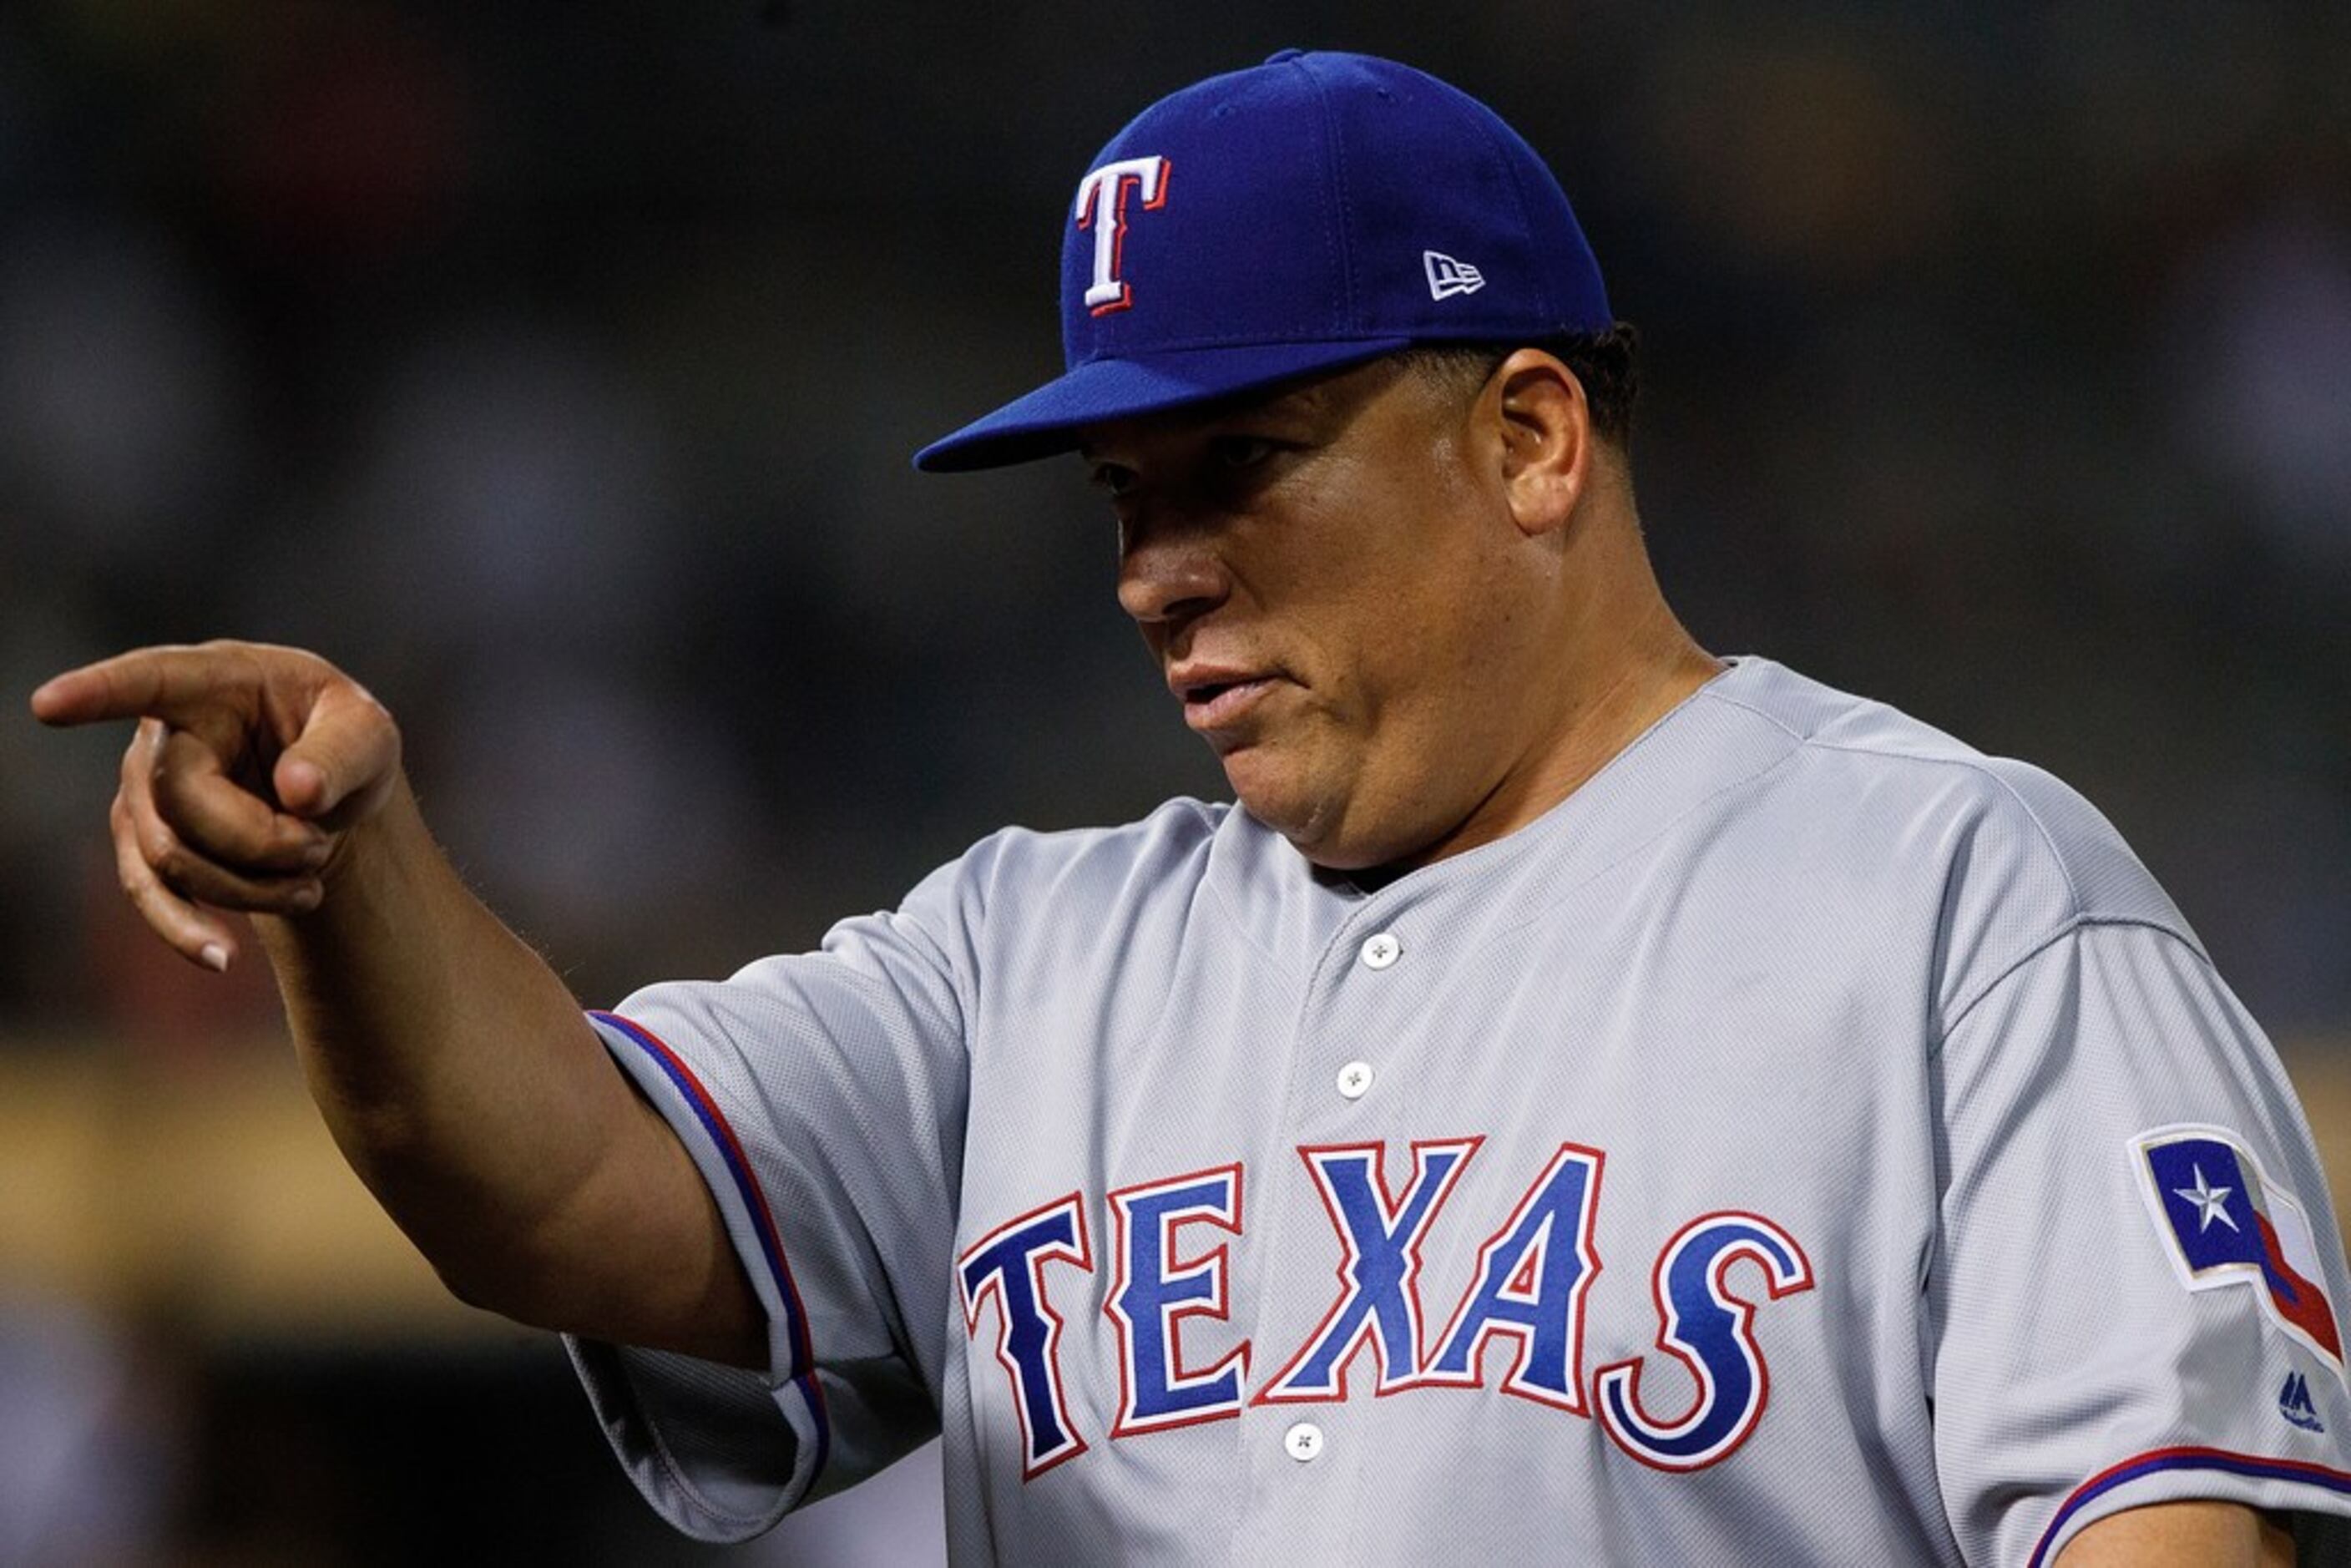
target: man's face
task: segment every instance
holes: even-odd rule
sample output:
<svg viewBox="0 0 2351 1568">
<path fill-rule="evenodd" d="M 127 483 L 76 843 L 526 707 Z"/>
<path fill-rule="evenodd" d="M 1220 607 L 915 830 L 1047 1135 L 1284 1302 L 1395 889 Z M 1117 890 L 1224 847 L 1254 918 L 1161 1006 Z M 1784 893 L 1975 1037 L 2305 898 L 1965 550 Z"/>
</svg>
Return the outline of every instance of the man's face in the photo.
<svg viewBox="0 0 2351 1568">
<path fill-rule="evenodd" d="M 1119 515 L 1121 604 L 1136 621 L 1193 727 L 1216 749 L 1239 801 L 1321 865 L 1351 870 L 1429 857 L 1472 815 L 1520 761 L 1529 736 L 1523 685 L 1539 658 L 1543 546 L 1514 526 L 1493 452 L 1499 436 L 1489 400 L 1384 360 L 1247 403 L 1138 418 L 1090 428 L 1082 450 Z"/>
</svg>

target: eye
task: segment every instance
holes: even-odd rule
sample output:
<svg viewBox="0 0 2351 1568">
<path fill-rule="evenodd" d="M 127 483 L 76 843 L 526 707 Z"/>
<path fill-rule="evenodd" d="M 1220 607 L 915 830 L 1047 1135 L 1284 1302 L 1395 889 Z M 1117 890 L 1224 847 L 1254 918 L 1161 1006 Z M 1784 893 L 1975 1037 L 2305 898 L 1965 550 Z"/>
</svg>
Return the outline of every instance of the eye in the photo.
<svg viewBox="0 0 2351 1568">
<path fill-rule="evenodd" d="M 1137 476 L 1133 469 L 1113 463 L 1098 463 L 1093 465 L 1089 476 L 1089 483 L 1098 489 L 1113 497 L 1123 496 L 1133 489 Z"/>
<path fill-rule="evenodd" d="M 1214 437 L 1210 444 L 1210 452 L 1217 465 L 1228 469 L 1245 469 L 1256 466 L 1271 457 L 1280 448 L 1279 444 L 1266 437 L 1242 434 L 1226 434 Z"/>
</svg>

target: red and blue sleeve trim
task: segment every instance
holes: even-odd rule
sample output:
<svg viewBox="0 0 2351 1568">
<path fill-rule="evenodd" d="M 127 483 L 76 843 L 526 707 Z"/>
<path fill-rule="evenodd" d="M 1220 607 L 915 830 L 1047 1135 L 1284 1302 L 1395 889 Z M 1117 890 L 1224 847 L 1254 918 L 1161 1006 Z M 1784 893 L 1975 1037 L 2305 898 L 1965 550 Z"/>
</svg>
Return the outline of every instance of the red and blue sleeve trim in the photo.
<svg viewBox="0 0 2351 1568">
<path fill-rule="evenodd" d="M 761 1185 L 727 1120 L 696 1074 L 673 1048 L 640 1023 L 611 1012 L 592 1010 L 590 1017 L 613 1028 L 641 1048 L 687 1102 L 716 1149 L 752 1221 L 758 1246 L 784 1310 L 786 1333 L 792 1361 L 789 1382 L 799 1391 L 812 1416 L 816 1433 L 816 1451 L 812 1474 L 821 1474 L 830 1452 L 830 1423 L 816 1369 L 806 1311 L 792 1276 L 781 1239 Z"/>
<path fill-rule="evenodd" d="M 2209 1448 L 2176 1447 L 2150 1451 L 2119 1463 L 2085 1481 L 2065 1500 L 2039 1540 L 2029 1561 L 2030 1568 L 2043 1568 L 2052 1545 L 2075 1514 L 2091 1501 L 2116 1488 L 2155 1473 L 2169 1470 L 2207 1471 L 2254 1479 L 2282 1480 L 2316 1487 L 2351 1499 L 2351 1473 L 2313 1463 L 2245 1455 Z"/>
</svg>

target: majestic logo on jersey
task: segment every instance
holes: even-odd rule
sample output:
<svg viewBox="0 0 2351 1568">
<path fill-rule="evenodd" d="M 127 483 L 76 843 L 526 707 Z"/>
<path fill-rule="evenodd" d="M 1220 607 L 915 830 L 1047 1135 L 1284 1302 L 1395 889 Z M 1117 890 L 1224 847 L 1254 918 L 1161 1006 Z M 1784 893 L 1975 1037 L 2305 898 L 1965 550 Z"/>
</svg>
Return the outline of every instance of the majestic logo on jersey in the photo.
<svg viewBox="0 0 2351 1568">
<path fill-rule="evenodd" d="M 1474 266 L 1434 250 L 1424 250 L 1423 256 L 1425 272 L 1432 299 L 1440 301 L 1452 297 L 1473 293 L 1483 287 L 1486 282 L 1479 269 Z"/>
<path fill-rule="evenodd" d="M 2336 1316 L 2321 1278 L 2318 1250 L 2306 1212 L 2293 1194 L 2267 1180 L 2248 1147 L 2232 1132 L 2216 1126 L 2163 1127 L 2136 1135 L 2128 1146 L 2158 1233 L 2185 1284 L 2191 1291 L 2239 1287 L 2251 1290 L 2265 1314 L 2287 1333 L 2341 1370 L 2343 1354 Z"/>
<path fill-rule="evenodd" d="M 1086 173 L 1078 189 L 1073 215 L 1078 228 L 1093 235 L 1092 279 L 1083 298 L 1092 313 L 1097 316 L 1129 308 L 1133 304 L 1132 287 L 1121 276 L 1123 245 L 1129 221 L 1129 196 L 1140 193 L 1143 211 L 1158 211 L 1166 202 L 1170 164 L 1164 157 L 1154 155 L 1113 161 Z"/>
<path fill-rule="evenodd" d="M 2312 1399 L 2305 1375 L 2298 1371 L 2288 1374 L 2279 1394 L 2278 1404 L 2281 1416 L 2291 1424 L 2314 1433 L 2323 1434 L 2325 1430 Z"/>
<path fill-rule="evenodd" d="M 1753 1432 L 1768 1401 L 1770 1376 L 1752 1323 L 1760 1303 L 1813 1288 L 1813 1268 L 1794 1239 L 1767 1218 L 1740 1211 L 1706 1214 L 1667 1240 L 1653 1274 L 1659 1351 L 1682 1364 L 1696 1389 L 1681 1414 L 1663 1419 L 1643 1402 L 1641 1357 L 1602 1367 L 1587 1388 L 1583 1368 L 1585 1298 L 1602 1265 L 1594 1242 L 1604 1154 L 1575 1144 L 1561 1144 L 1482 1245 L 1443 1331 L 1429 1336 L 1423 1307 L 1421 1251 L 1483 1139 L 1416 1141 L 1407 1175 L 1392 1167 L 1384 1142 L 1297 1150 L 1331 1223 L 1339 1257 L 1334 1301 L 1305 1340 L 1252 1395 L 1249 1388 L 1252 1345 L 1245 1338 L 1216 1357 L 1184 1351 L 1183 1331 L 1203 1320 L 1211 1337 L 1230 1314 L 1229 1247 L 1214 1235 L 1241 1236 L 1243 1169 L 1235 1164 L 1115 1189 L 1104 1197 L 1112 1244 L 1108 1286 L 1082 1286 L 1070 1274 L 1093 1275 L 1081 1195 L 1074 1191 L 993 1229 L 962 1251 L 956 1269 L 968 1333 L 977 1340 L 992 1314 L 995 1350 L 1021 1431 L 1023 1476 L 1030 1479 L 1087 1449 L 1066 1399 L 1061 1347 L 1067 1319 L 1053 1304 L 1053 1290 L 1100 1289 L 1118 1361 L 1119 1397 L 1109 1425 L 1113 1439 L 1238 1416 L 1245 1406 L 1346 1400 L 1351 1370 L 1368 1354 L 1378 1396 L 1425 1387 L 1483 1388 L 1490 1366 L 1502 1368 L 1499 1391 L 1593 1419 L 1628 1455 L 1662 1469 L 1694 1470 L 1725 1459 Z M 1762 1291 L 1741 1294 L 1733 1284 L 1760 1274 Z"/>
</svg>

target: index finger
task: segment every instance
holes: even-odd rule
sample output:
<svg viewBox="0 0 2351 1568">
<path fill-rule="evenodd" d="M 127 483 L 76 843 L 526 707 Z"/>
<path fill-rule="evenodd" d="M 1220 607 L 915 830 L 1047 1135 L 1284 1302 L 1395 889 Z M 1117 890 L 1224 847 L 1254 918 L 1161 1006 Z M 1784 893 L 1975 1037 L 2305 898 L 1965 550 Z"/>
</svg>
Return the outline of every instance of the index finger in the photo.
<svg viewBox="0 0 2351 1568">
<path fill-rule="evenodd" d="M 232 654 L 215 649 L 175 644 L 135 650 L 59 674 L 37 688 L 30 697 L 33 715 L 44 724 L 61 727 L 152 716 L 174 724 L 188 724 L 200 710 L 216 704 L 225 690 L 250 683 L 251 675 Z"/>
</svg>

